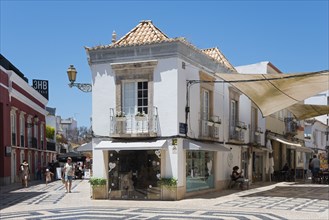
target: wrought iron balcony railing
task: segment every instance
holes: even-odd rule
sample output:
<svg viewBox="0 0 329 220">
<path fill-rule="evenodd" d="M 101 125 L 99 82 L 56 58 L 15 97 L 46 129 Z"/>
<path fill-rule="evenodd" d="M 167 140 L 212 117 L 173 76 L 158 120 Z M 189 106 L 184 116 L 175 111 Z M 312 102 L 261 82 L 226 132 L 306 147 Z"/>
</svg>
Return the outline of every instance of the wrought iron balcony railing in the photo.
<svg viewBox="0 0 329 220">
<path fill-rule="evenodd" d="M 289 135 L 295 135 L 297 134 L 297 130 L 298 126 L 296 119 L 295 119 L 292 117 L 287 117 L 284 119 L 285 125 L 285 133 Z"/>
<path fill-rule="evenodd" d="M 237 121 L 230 124 L 230 128 L 229 135 L 230 139 L 235 140 L 242 142 L 244 142 L 245 138 L 245 133 L 247 129 L 247 127 L 245 123 L 240 121 Z"/>
<path fill-rule="evenodd" d="M 201 134 L 200 136 L 204 138 L 210 138 L 215 139 L 219 138 L 219 128 L 221 124 L 221 120 L 220 120 L 219 116 L 213 116 L 209 117 L 206 115 L 201 115 L 201 121 L 200 119 L 201 127 Z"/>
<path fill-rule="evenodd" d="M 110 109 L 110 136 L 113 137 L 156 137 L 158 132 L 158 115 L 157 108 L 153 107 L 152 111 L 144 112 L 138 112 L 137 108 L 130 108 L 125 111 L 119 111 L 115 112 L 113 108 Z"/>
</svg>

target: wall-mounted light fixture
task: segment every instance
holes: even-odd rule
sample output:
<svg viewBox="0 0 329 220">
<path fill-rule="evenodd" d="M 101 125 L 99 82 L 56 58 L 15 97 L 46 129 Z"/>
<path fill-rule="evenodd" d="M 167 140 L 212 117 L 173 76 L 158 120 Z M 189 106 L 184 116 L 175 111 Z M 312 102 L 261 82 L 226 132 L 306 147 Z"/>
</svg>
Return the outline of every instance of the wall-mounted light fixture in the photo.
<svg viewBox="0 0 329 220">
<path fill-rule="evenodd" d="M 81 90 L 81 91 L 86 92 L 91 92 L 92 90 L 92 85 L 87 83 L 75 83 L 77 72 L 74 66 L 75 65 L 70 65 L 67 71 L 67 74 L 70 82 L 69 86 L 72 88 L 74 86 Z"/>
<path fill-rule="evenodd" d="M 34 126 L 33 125 L 38 123 L 39 120 L 37 115 L 36 114 L 33 118 L 33 121 L 29 123 L 29 122 L 26 123 L 26 127 L 30 128 Z"/>
</svg>

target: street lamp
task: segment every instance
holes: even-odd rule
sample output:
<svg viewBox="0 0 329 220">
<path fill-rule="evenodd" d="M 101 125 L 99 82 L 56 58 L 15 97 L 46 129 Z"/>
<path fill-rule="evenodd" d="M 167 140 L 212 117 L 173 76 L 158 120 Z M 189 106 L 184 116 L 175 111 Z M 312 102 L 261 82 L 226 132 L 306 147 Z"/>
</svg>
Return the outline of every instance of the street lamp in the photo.
<svg viewBox="0 0 329 220">
<path fill-rule="evenodd" d="M 75 83 L 77 72 L 74 66 L 75 65 L 70 65 L 67 71 L 68 76 L 70 83 L 71 84 L 67 84 L 72 88 L 74 86 L 81 90 L 81 91 L 86 92 L 91 92 L 92 90 L 92 85 L 88 83 Z"/>
</svg>

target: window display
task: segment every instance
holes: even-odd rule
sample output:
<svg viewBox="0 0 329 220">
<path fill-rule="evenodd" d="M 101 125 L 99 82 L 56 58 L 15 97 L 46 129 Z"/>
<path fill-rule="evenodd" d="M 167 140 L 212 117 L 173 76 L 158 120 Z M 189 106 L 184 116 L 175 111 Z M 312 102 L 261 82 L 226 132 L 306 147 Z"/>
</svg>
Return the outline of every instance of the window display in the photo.
<svg viewBox="0 0 329 220">
<path fill-rule="evenodd" d="M 213 152 L 205 151 L 187 151 L 186 158 L 186 188 L 187 192 L 211 188 L 214 188 L 214 173 L 213 168 L 214 158 L 214 154 Z"/>
</svg>

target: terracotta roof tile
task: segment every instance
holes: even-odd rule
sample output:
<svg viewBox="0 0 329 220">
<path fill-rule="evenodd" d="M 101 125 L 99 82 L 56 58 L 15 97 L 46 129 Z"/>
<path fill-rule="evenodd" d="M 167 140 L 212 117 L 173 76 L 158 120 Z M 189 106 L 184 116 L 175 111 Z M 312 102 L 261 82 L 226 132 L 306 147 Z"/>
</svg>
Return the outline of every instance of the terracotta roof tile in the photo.
<svg viewBox="0 0 329 220">
<path fill-rule="evenodd" d="M 213 48 L 203 49 L 202 51 L 209 56 L 215 60 L 225 65 L 228 69 L 236 71 L 235 69 L 225 57 L 217 47 Z"/>
<path fill-rule="evenodd" d="M 152 21 L 141 21 L 138 25 L 120 39 L 114 43 L 108 46 L 112 47 L 121 46 L 134 45 L 151 43 L 165 41 L 170 39 L 163 32 L 153 25 Z"/>
<path fill-rule="evenodd" d="M 220 51 L 217 47 L 213 48 L 205 49 L 201 50 L 197 48 L 192 44 L 182 37 L 174 38 L 170 38 L 159 29 L 153 25 L 152 21 L 148 20 L 143 20 L 135 27 L 125 35 L 118 40 L 111 44 L 107 45 L 101 45 L 89 48 L 90 47 L 85 47 L 86 50 L 93 50 L 109 48 L 131 46 L 135 46 L 149 44 L 165 42 L 175 42 L 179 41 L 183 43 L 196 51 L 207 55 L 214 60 L 222 64 L 231 70 L 236 71 L 234 67 L 230 63 Z"/>
</svg>

